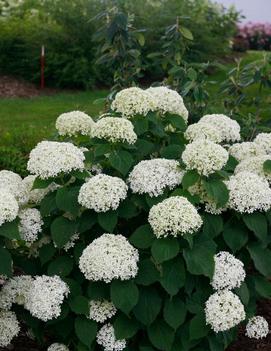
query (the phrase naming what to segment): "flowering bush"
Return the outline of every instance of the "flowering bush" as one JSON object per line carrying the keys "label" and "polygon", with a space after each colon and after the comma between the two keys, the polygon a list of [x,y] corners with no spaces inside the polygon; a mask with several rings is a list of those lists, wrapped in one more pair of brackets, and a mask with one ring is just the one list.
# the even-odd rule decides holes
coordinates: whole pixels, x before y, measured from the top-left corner
{"label": "flowering bush", "polygon": [[265,23],[249,22],[244,25],[240,25],[238,28],[238,32],[235,41],[235,47],[237,50],[241,50],[245,48],[256,50],[271,50],[271,23]]}
{"label": "flowering bush", "polygon": [[0,347],[6,347],[18,333],[21,325],[50,351],[86,350],[195,351],[201,350],[222,351],[236,338],[238,325],[246,322],[246,336],[259,339],[268,335],[268,324],[262,316],[255,316],[257,299],[271,297],[271,256],[269,231],[271,223],[271,200],[270,177],[271,138],[269,133],[261,133],[250,143],[240,141],[240,125],[225,115],[204,115],[197,124],[187,126],[188,114],[181,97],[168,89],[146,90],[131,88],[118,93],[109,113],[100,117],[96,122],[81,113],[66,114],[56,120],[60,136],[57,141],[43,141],[32,150],[28,164],[29,176],[22,180],[20,176],[8,171],[0,171],[0,275]]}

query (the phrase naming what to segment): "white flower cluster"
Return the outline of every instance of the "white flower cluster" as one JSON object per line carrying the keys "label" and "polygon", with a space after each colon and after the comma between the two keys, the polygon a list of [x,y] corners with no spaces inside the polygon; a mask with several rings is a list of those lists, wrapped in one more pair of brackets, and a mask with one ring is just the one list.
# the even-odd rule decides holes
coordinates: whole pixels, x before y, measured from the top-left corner
{"label": "white flower cluster", "polygon": [[0,191],[4,190],[8,192],[14,196],[17,201],[19,205],[21,205],[25,204],[28,200],[28,192],[26,187],[23,182],[21,177],[18,174],[11,171],[6,170],[2,170],[1,172],[0,170]]}
{"label": "white flower cluster", "polygon": [[244,280],[246,275],[244,268],[244,264],[240,260],[236,259],[233,255],[224,251],[220,251],[222,252],[217,253],[214,258],[215,262],[215,268],[213,277],[211,283],[212,287],[216,290],[229,289],[239,288]]}
{"label": "white flower cluster", "polygon": [[223,139],[220,131],[216,126],[205,123],[197,123],[189,125],[184,134],[185,138],[191,142],[198,139],[207,139],[215,143],[221,143]]}
{"label": "white flower cluster", "polygon": [[81,271],[85,276],[86,279],[96,281],[102,280],[108,283],[114,279],[127,280],[135,277],[138,270],[137,263],[139,259],[138,251],[132,246],[124,236],[111,234],[104,234],[96,239],[84,249],[79,261],[79,267]]}
{"label": "white flower cluster", "polygon": [[111,109],[121,114],[125,117],[129,119],[136,115],[141,115],[145,116],[148,112],[153,111],[156,105],[155,99],[153,97],[150,93],[144,90],[137,87],[133,87],[124,89],[117,93],[114,100],[111,105]]}
{"label": "white flower cluster", "polygon": [[254,173],[270,182],[271,182],[271,174],[269,173],[264,172],[263,165],[266,160],[271,160],[271,156],[269,155],[264,155],[262,156],[257,156],[248,158],[240,162],[236,167],[234,171],[236,175],[237,174],[244,171]]}
{"label": "white flower cluster", "polygon": [[0,347],[6,347],[9,345],[13,338],[19,334],[20,328],[19,323],[16,316],[14,312],[8,311],[0,311]]}
{"label": "white flower cluster", "polygon": [[59,187],[55,182],[51,183],[48,187],[44,188],[31,189],[33,188],[33,185],[36,178],[36,176],[32,175],[28,175],[28,176],[24,178],[22,182],[24,183],[28,192],[28,202],[31,204],[39,204],[44,197],[49,193],[55,190]]}
{"label": "white flower cluster", "polygon": [[260,316],[255,316],[251,318],[250,318],[246,326],[246,335],[250,338],[260,339],[264,338],[268,335],[269,331],[269,328],[267,320],[264,317]]}
{"label": "white flower cluster", "polygon": [[182,155],[182,159],[186,166],[188,170],[197,170],[198,173],[207,176],[213,173],[222,169],[226,164],[228,160],[228,152],[221,146],[213,142],[206,139],[201,139],[193,141],[191,144],[187,145]]}
{"label": "white flower cluster", "polygon": [[267,154],[271,154],[271,133],[259,133],[254,140],[255,143],[260,146],[260,148],[264,150],[266,153]]}
{"label": "white flower cluster", "polygon": [[179,196],[174,196],[164,200],[151,208],[149,213],[148,220],[155,234],[158,238],[162,237],[182,235],[186,234],[190,234],[196,231],[200,228],[202,224],[202,220],[196,209],[185,197]]}
{"label": "white flower cluster", "polygon": [[254,142],[244,142],[240,143],[236,143],[229,147],[229,154],[233,156],[234,158],[240,162],[251,157],[265,155],[266,153],[263,148]]}
{"label": "white flower cluster", "polygon": [[0,193],[0,226],[4,223],[13,221],[17,216],[19,210],[19,206],[17,201],[13,195],[7,191],[1,188]]}
{"label": "white flower cluster", "polygon": [[31,243],[37,240],[38,239],[38,235],[42,230],[42,226],[44,223],[43,221],[39,210],[34,208],[28,208],[21,210],[18,215],[20,220],[19,225],[19,232],[22,239],[27,242]]}
{"label": "white flower cluster", "polygon": [[80,234],[76,233],[72,235],[70,239],[63,247],[63,248],[67,253],[67,251],[75,246],[75,243],[78,239],[79,241],[79,235]]}
{"label": "white flower cluster", "polygon": [[99,331],[96,338],[97,344],[101,345],[104,349],[104,351],[122,351],[126,346],[126,341],[125,339],[121,340],[116,339],[114,330],[113,325],[112,325],[108,323],[103,326]]}
{"label": "white flower cluster", "polygon": [[146,90],[149,93],[154,97],[155,101],[155,110],[159,110],[162,114],[167,112],[171,114],[174,114],[182,116],[186,123],[188,120],[188,111],[184,104],[182,96],[176,91],[163,86],[159,86],[161,87],[151,87]]}
{"label": "white flower cluster", "polygon": [[66,345],[58,343],[54,343],[52,344],[48,347],[47,351],[69,351],[69,349]]}
{"label": "white flower cluster", "polygon": [[227,116],[222,114],[209,114],[202,117],[199,122],[200,123],[208,124],[208,125],[216,127],[220,132],[222,137],[222,141],[229,142],[235,142],[240,140],[241,139],[240,132],[240,126],[238,123]]}
{"label": "white flower cluster", "polygon": [[64,299],[68,295],[69,289],[66,283],[58,276],[49,276],[44,275],[40,276],[37,276],[33,282],[29,291],[26,297],[25,308],[35,317],[43,321],[47,321],[58,317],[61,313],[61,306]]}
{"label": "white flower cluster", "polygon": [[217,292],[216,292],[210,296],[206,303],[205,309],[206,321],[216,333],[225,331],[232,328],[240,323],[246,318],[244,307],[240,300],[238,296],[228,290],[222,290]]}
{"label": "white flower cluster", "polygon": [[135,143],[137,139],[137,135],[134,131],[134,127],[132,123],[128,120],[123,118],[113,117],[105,117],[98,120],[95,125],[93,129],[92,136],[100,139],[104,139],[110,142],[114,143],[119,142],[131,144]]}
{"label": "white flower cluster", "polygon": [[103,323],[104,322],[112,317],[116,314],[117,310],[113,303],[109,301],[105,300],[93,300],[91,301],[90,302],[90,307],[89,318],[97,322]]}
{"label": "white flower cluster", "polygon": [[95,210],[97,212],[105,212],[109,210],[115,210],[119,207],[120,202],[126,198],[128,188],[124,181],[118,177],[114,177],[103,174],[98,174],[87,181],[80,189],[78,199],[79,204],[80,204],[86,208]]}
{"label": "white flower cluster", "polygon": [[77,170],[82,171],[84,168],[84,163],[85,157],[83,151],[78,148],[71,143],[65,142],[41,141],[30,153],[30,157],[27,166],[29,172],[40,177],[41,179],[45,179],[58,176],[62,173],[68,173]]}
{"label": "white flower cluster", "polygon": [[79,111],[72,111],[70,112],[64,113],[59,116],[56,121],[56,128],[58,131],[59,135],[65,136],[63,135],[71,136],[79,134],[86,135],[91,135],[91,133],[92,129],[95,124],[95,123],[90,116],[83,112]]}
{"label": "white flower cluster", "polygon": [[174,160],[170,160],[161,158],[149,160],[144,160],[140,162],[134,167],[129,176],[128,181],[130,187],[134,193],[144,194],[148,194],[151,196],[156,196],[161,195],[166,188],[172,189],[181,183],[184,172],[180,169],[180,165],[178,161]]}
{"label": "white flower cluster", "polygon": [[237,211],[241,213],[252,213],[256,211],[268,211],[271,207],[271,190],[266,180],[253,173],[244,171],[232,176],[226,183],[229,190],[229,198],[228,207]]}

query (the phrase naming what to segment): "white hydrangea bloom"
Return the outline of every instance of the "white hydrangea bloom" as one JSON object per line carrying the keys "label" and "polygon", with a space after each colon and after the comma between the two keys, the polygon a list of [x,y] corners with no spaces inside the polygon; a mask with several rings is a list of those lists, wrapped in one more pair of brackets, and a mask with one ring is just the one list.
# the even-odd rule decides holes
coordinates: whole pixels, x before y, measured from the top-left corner
{"label": "white hydrangea bloom", "polygon": [[153,111],[156,105],[155,100],[151,94],[144,90],[137,87],[133,87],[124,89],[117,93],[114,100],[111,105],[112,110],[121,113],[125,117],[129,119],[130,118],[136,115],[141,115],[145,116],[149,111]]}
{"label": "white hydrangea bloom", "polygon": [[123,118],[113,117],[105,117],[98,120],[95,125],[93,129],[92,136],[100,139],[104,139],[110,142],[114,143],[119,142],[131,144],[135,143],[137,139],[137,135],[134,131],[134,127],[132,123],[128,120]]}
{"label": "white hydrangea bloom", "polygon": [[0,347],[7,347],[10,343],[14,337],[18,335],[20,330],[19,322],[18,321],[15,313],[10,311],[0,311]]}
{"label": "white hydrangea bloom", "polygon": [[28,175],[28,176],[24,178],[22,182],[24,183],[27,189],[28,193],[28,202],[32,204],[40,204],[41,200],[49,193],[54,191],[55,190],[60,186],[53,182],[48,186],[49,187],[43,188],[32,189],[33,187],[34,182],[36,178],[36,176],[32,175]]}
{"label": "white hydrangea bloom", "polygon": [[114,330],[113,325],[108,323],[109,324],[106,324],[101,328],[97,334],[96,338],[97,344],[101,345],[104,349],[104,351],[122,351],[126,346],[126,341],[125,339],[119,340],[116,339]]}
{"label": "white hydrangea bloom", "polygon": [[80,204],[86,208],[95,210],[97,212],[105,212],[109,210],[116,210],[118,207],[121,201],[125,199],[127,195],[128,186],[125,183],[121,178],[109,176],[104,174],[98,174],[87,181],[80,189],[78,199],[79,204]]}
{"label": "white hydrangea bloom", "polygon": [[156,103],[155,108],[155,110],[159,110],[163,113],[169,112],[168,113],[182,116],[186,123],[188,120],[188,111],[184,104],[182,96],[176,91],[163,86],[159,86],[161,87],[151,87],[146,90],[149,93],[154,97]]}
{"label": "white hydrangea bloom", "polygon": [[246,326],[246,336],[250,337],[248,338],[261,339],[267,337],[267,336],[269,332],[269,326],[267,321],[264,317],[260,316],[255,316],[251,318],[250,318]]}
{"label": "white hydrangea bloom", "polygon": [[19,206],[17,201],[13,195],[7,191],[3,189],[0,189],[0,226],[4,223],[14,221],[17,216],[19,210]]}
{"label": "white hydrangea bloom", "polygon": [[30,289],[33,282],[33,278],[31,276],[27,275],[22,275],[20,276],[16,276],[10,279],[5,283],[0,292],[0,309],[9,310],[14,303],[21,305],[25,305],[26,297]]}
{"label": "white hydrangea bloom", "polygon": [[226,182],[227,186],[229,190],[229,198],[228,207],[237,211],[241,213],[251,213],[257,211],[268,211],[271,206],[271,190],[266,180],[253,173],[244,171],[230,177],[229,181]]}
{"label": "white hydrangea bloom", "polygon": [[75,243],[78,239],[79,241],[79,234],[77,233],[75,233],[70,239],[63,247],[63,248],[67,253],[67,251],[75,246]]}
{"label": "white hydrangea bloom", "polygon": [[269,173],[264,172],[263,165],[266,160],[271,160],[271,156],[269,155],[264,155],[262,156],[257,156],[248,158],[240,162],[236,167],[234,171],[236,175],[237,174],[245,171],[257,174],[259,176],[271,182],[271,174]]}
{"label": "white hydrangea bloom", "polygon": [[266,153],[267,154],[271,154],[271,133],[259,133],[254,140],[254,142],[262,148]]}
{"label": "white hydrangea bloom", "polygon": [[59,116],[56,121],[56,128],[58,131],[59,135],[63,135],[72,136],[79,134],[86,135],[91,135],[92,128],[94,127],[95,123],[90,116],[83,112],[79,111],[73,111],[65,113],[64,113]]}
{"label": "white hydrangea bloom", "polygon": [[233,156],[234,158],[240,162],[246,159],[256,156],[261,156],[266,154],[263,148],[254,142],[244,142],[240,143],[237,143],[230,146],[229,150],[229,154]]}
{"label": "white hydrangea bloom", "polygon": [[69,351],[69,349],[66,345],[59,343],[55,343],[51,344],[48,348],[47,351]]}
{"label": "white hydrangea bloom", "polygon": [[116,314],[117,310],[113,303],[109,301],[105,300],[99,301],[101,300],[93,300],[91,301],[90,302],[90,307],[89,318],[97,322],[103,323],[104,322],[112,317]]}
{"label": "white hydrangea bloom", "polygon": [[197,123],[189,125],[184,134],[185,138],[191,142],[198,139],[207,139],[213,142],[217,143],[221,143],[222,141],[222,136],[220,130],[215,126],[205,123]]}
{"label": "white hydrangea bloom", "polygon": [[27,166],[29,172],[40,177],[41,179],[45,179],[58,176],[62,173],[68,173],[77,170],[82,171],[84,168],[84,163],[85,157],[83,151],[78,148],[71,143],[65,142],[41,141],[30,153],[29,160]]}
{"label": "white hydrangea bloom", "polygon": [[43,221],[39,210],[35,208],[28,208],[21,210],[18,215],[20,220],[19,225],[19,232],[22,239],[27,242],[31,243],[37,240],[38,239],[38,235],[42,230],[42,226],[44,223]]}
{"label": "white hydrangea bloom", "polygon": [[210,296],[206,303],[205,308],[206,323],[210,325],[213,330],[217,333],[222,331],[222,332],[230,329],[242,322],[246,318],[244,307],[240,300],[238,296],[228,290],[223,290],[215,293]]}
{"label": "white hydrangea bloom", "polygon": [[202,220],[196,209],[185,197],[179,196],[174,196],[164,200],[151,208],[149,213],[148,220],[155,234],[158,238],[162,237],[166,237],[171,235],[176,237],[178,235],[190,234],[196,231],[200,228],[202,224]]}
{"label": "white hydrangea bloom", "polygon": [[214,256],[215,266],[214,274],[211,283],[212,287],[216,290],[229,289],[239,288],[244,280],[246,275],[244,268],[244,264],[239,260],[237,259],[231,254],[229,252],[221,251]]}
{"label": "white hydrangea bloom", "polygon": [[69,289],[66,283],[58,276],[49,276],[43,275],[36,277],[26,297],[25,308],[35,317],[43,321],[47,321],[58,317],[61,313],[61,306],[65,298],[69,294]]}
{"label": "white hydrangea bloom", "polygon": [[174,160],[170,160],[161,158],[149,160],[144,160],[138,163],[133,169],[130,174],[128,178],[128,182],[133,193],[146,194],[146,193],[152,196],[156,196],[161,195],[166,188],[172,189],[181,183],[184,172],[180,169],[180,165],[178,161]]}
{"label": "white hydrangea bloom", "polygon": [[86,279],[94,281],[104,280],[107,284],[114,279],[127,280],[135,277],[138,270],[137,263],[139,259],[138,250],[133,247],[123,235],[104,234],[96,239],[84,249],[79,261],[79,267],[81,271],[85,276]]}
{"label": "white hydrangea bloom", "polygon": [[1,172],[0,170],[0,191],[4,190],[10,193],[15,197],[19,204],[20,205],[21,205],[25,204],[28,200],[28,192],[26,187],[22,181],[22,178],[18,174],[11,171],[6,170],[2,170]]}
{"label": "white hydrangea bloom", "polygon": [[220,131],[222,138],[223,141],[228,142],[235,142],[240,140],[241,139],[240,132],[240,125],[234,120],[233,120],[227,116],[222,114],[209,114],[204,116],[200,119],[199,123],[202,123],[210,125],[215,127]]}
{"label": "white hydrangea bloom", "polygon": [[200,139],[194,141],[190,144],[186,145],[186,147],[182,155],[182,159],[186,166],[188,170],[197,170],[198,173],[207,176],[213,173],[222,169],[226,165],[229,156],[227,151],[221,146],[213,142],[206,139]]}

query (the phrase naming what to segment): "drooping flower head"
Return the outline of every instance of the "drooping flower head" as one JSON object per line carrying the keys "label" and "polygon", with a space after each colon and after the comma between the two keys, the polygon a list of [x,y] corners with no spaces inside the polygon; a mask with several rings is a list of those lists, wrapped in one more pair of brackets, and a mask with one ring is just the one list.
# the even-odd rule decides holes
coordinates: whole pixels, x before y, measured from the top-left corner
{"label": "drooping flower head", "polygon": [[265,150],[260,146],[254,142],[244,142],[240,143],[237,143],[232,145],[229,149],[229,153],[236,159],[240,162],[249,158],[257,156],[261,156],[266,154]]}
{"label": "drooping flower head", "polygon": [[99,331],[97,334],[97,339],[96,337],[97,344],[101,345],[104,349],[104,351],[122,351],[126,346],[126,341],[125,339],[119,340],[116,339],[114,330],[113,325],[109,324],[105,324]]}
{"label": "drooping flower head", "polygon": [[4,223],[14,221],[17,216],[19,210],[19,206],[17,201],[13,195],[9,192],[7,190],[1,189],[0,190],[0,226]]}
{"label": "drooping flower head", "polygon": [[267,320],[264,317],[260,316],[255,316],[251,318],[250,318],[246,326],[246,334],[249,338],[260,339],[264,338],[267,336],[269,332],[269,328]]}
{"label": "drooping flower head", "polygon": [[6,347],[9,345],[13,338],[19,334],[20,328],[19,323],[16,316],[14,312],[8,311],[0,311],[0,347]]}
{"label": "drooping flower head", "polygon": [[95,123],[90,116],[89,117],[86,113],[79,111],[72,111],[70,112],[64,113],[59,116],[56,121],[56,128],[58,131],[59,135],[65,136],[63,135],[71,136],[79,134],[86,135],[91,135],[92,128],[94,127]]}
{"label": "drooping flower head", "polygon": [[28,202],[31,204],[39,204],[44,197],[49,193],[54,191],[55,190],[60,186],[53,182],[45,188],[41,188],[33,189],[34,182],[37,177],[33,175],[28,175],[28,176],[24,178],[22,182],[24,183],[28,192]]}
{"label": "drooping flower head", "polygon": [[27,208],[22,210],[21,210],[18,215],[20,220],[19,227],[19,232],[22,239],[23,240],[27,242],[31,243],[37,240],[38,239],[38,235],[42,230],[42,226],[44,223],[43,221],[39,210],[34,208]]}
{"label": "drooping flower head", "polygon": [[89,318],[97,322],[102,323],[114,316],[116,314],[117,310],[113,303],[109,301],[105,300],[94,300],[90,301],[90,307]]}

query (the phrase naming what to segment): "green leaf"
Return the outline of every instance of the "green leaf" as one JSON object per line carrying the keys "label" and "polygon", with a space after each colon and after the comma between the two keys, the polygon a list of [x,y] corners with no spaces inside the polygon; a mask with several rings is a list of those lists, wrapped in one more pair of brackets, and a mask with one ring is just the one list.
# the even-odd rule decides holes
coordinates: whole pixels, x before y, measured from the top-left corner
{"label": "green leaf", "polygon": [[184,149],[184,146],[178,145],[172,145],[174,144],[167,146],[162,148],[160,152],[161,156],[162,157],[168,159],[178,159],[180,158],[182,153]]}
{"label": "green leaf", "polygon": [[159,272],[153,262],[149,259],[143,259],[145,260],[140,260],[138,266],[138,273],[135,279],[136,283],[142,285],[146,285],[146,286],[150,285],[159,280]]}
{"label": "green leaf", "polygon": [[172,260],[163,263],[162,266],[162,278],[161,276],[160,282],[164,289],[172,296],[177,294],[181,287],[183,287],[185,283],[185,272],[184,263],[181,257],[177,257]]}
{"label": "green leaf", "polygon": [[253,276],[254,284],[255,284],[255,288],[257,292],[261,297],[269,299],[271,298],[271,282],[263,277],[261,276]]}
{"label": "green leaf", "polygon": [[182,185],[184,189],[188,189],[191,185],[192,186],[197,183],[197,182],[200,178],[200,175],[196,172],[198,171],[192,170],[188,170],[184,175],[182,179]]}
{"label": "green leaf", "polygon": [[141,287],[139,293],[139,298],[137,304],[134,308],[133,311],[136,318],[140,322],[145,325],[150,325],[155,320],[159,313],[161,309],[162,300],[161,299],[156,288],[152,287]]}
{"label": "green leaf", "polygon": [[173,127],[174,127],[182,131],[184,131],[186,129],[186,125],[185,121],[181,116],[177,115],[175,115],[169,114],[167,117],[168,121],[169,120]]}
{"label": "green leaf", "polygon": [[76,317],[75,322],[75,333],[81,342],[89,348],[94,340],[96,336],[97,332],[97,323],[85,317]]}
{"label": "green leaf", "polygon": [[269,277],[271,276],[271,252],[268,248],[264,248],[258,243],[253,243],[248,246],[248,250],[252,259],[257,270],[264,275],[264,276]]}
{"label": "green leaf", "polygon": [[117,211],[111,211],[110,209],[110,211],[98,213],[98,222],[101,227],[105,230],[109,232],[113,232],[115,227],[117,224],[118,220],[118,216]]}
{"label": "green leaf", "polygon": [[263,165],[263,168],[264,172],[269,173],[271,173],[271,160],[266,160]]}
{"label": "green leaf", "polygon": [[164,306],[163,315],[165,320],[168,324],[171,327],[176,330],[179,326],[183,324],[185,320],[187,310],[185,305],[183,301],[178,297],[174,297],[171,299],[167,299]]}
{"label": "green leaf", "polygon": [[137,248],[141,249],[145,249],[151,247],[152,244],[155,238],[155,237],[149,224],[145,224],[136,229],[129,239],[130,243]]}
{"label": "green leaf", "polygon": [[32,189],[44,189],[48,187],[53,181],[53,178],[45,179],[41,179],[37,177],[36,177],[33,184]]}
{"label": "green leaf", "polygon": [[155,145],[149,141],[148,141],[144,139],[138,139],[135,145],[137,147],[137,151],[140,156],[143,157],[144,157],[152,153],[155,149]]}
{"label": "green leaf", "polygon": [[229,191],[223,181],[216,179],[208,179],[208,181],[204,180],[203,183],[204,188],[206,191],[209,197],[215,202],[218,207],[223,207],[228,202],[229,198]]}
{"label": "green leaf", "polygon": [[51,260],[55,254],[57,250],[56,249],[52,243],[49,243],[49,244],[42,246],[39,250],[39,257],[42,265],[43,265]]}
{"label": "green leaf", "polygon": [[118,171],[124,176],[126,176],[126,175],[133,164],[133,158],[129,152],[122,150],[117,151],[119,152],[115,152],[110,155],[109,160],[110,163],[112,167]]}
{"label": "green leaf", "polygon": [[77,223],[73,221],[68,220],[67,218],[60,216],[62,217],[58,217],[52,222],[51,227],[51,234],[54,242],[58,248],[62,248],[70,239],[77,231]]}
{"label": "green leaf", "polygon": [[160,350],[170,350],[174,340],[174,330],[167,325],[163,320],[157,320],[150,326],[149,326],[147,330],[148,336],[153,346]]}
{"label": "green leaf", "polygon": [[246,230],[242,224],[241,226],[238,222],[234,223],[229,227],[224,228],[223,237],[226,243],[233,252],[234,253],[241,249],[241,248],[245,246],[248,240],[248,235]]}
{"label": "green leaf", "polygon": [[200,313],[193,317],[191,321],[190,320],[189,330],[190,340],[200,339],[200,338],[204,337],[208,334],[209,330],[209,329],[206,324],[206,319],[204,313]]}
{"label": "green leaf", "polygon": [[77,314],[83,314],[88,315],[89,313],[89,302],[87,298],[79,295],[80,296],[75,296],[69,299],[69,305],[72,311]]}
{"label": "green leaf", "polygon": [[248,305],[249,301],[249,297],[250,297],[249,291],[246,283],[244,282],[243,282],[240,287],[235,289],[236,294],[239,296],[241,300],[244,305]]}
{"label": "green leaf", "polygon": [[180,251],[180,247],[177,239],[175,238],[162,238],[160,239],[155,239],[153,243],[151,248],[151,252],[153,256],[157,263],[163,263],[161,262],[167,261],[177,256]]}
{"label": "green leaf", "polygon": [[139,212],[137,208],[133,202],[127,199],[123,201],[118,208],[118,213],[119,217],[126,218],[124,219],[129,219],[137,216]]}
{"label": "green leaf", "polygon": [[138,301],[139,294],[137,286],[131,281],[120,281],[116,280],[111,283],[110,293],[112,302],[114,303],[115,307],[119,309],[126,314],[128,314],[137,303]]}
{"label": "green leaf", "polygon": [[107,284],[101,281],[95,282],[93,281],[89,283],[87,293],[90,300],[95,300],[104,299],[109,300],[110,298],[110,286]]}
{"label": "green leaf", "polygon": [[208,236],[211,238],[217,237],[223,230],[223,220],[222,216],[218,215],[208,214],[210,213],[204,213],[203,220],[203,232]]}
{"label": "green leaf", "polygon": [[65,212],[68,212],[75,216],[77,216],[80,210],[80,206],[78,202],[78,199],[79,191],[81,187],[79,186],[74,186],[69,188],[63,187],[58,189],[56,195],[56,204],[59,209]]}
{"label": "green leaf", "polygon": [[142,118],[137,118],[133,120],[134,130],[135,128],[135,133],[139,136],[143,134],[148,131],[148,119],[144,117],[143,118],[141,117]]}
{"label": "green leaf", "polygon": [[69,275],[73,268],[73,259],[67,256],[59,256],[49,264],[47,272],[49,273],[47,274],[51,276],[54,275],[60,275],[58,276],[64,277]]}
{"label": "green leaf", "polygon": [[97,218],[96,219],[96,214],[91,211],[85,211],[77,220],[78,227],[77,228],[77,232],[79,233],[83,233],[91,229],[96,222]]}
{"label": "green leaf", "polygon": [[12,259],[11,255],[7,249],[0,247],[0,256],[1,260],[0,269],[0,274],[3,275],[10,277],[11,277],[12,273]]}
{"label": "green leaf", "polygon": [[18,219],[13,220],[15,221],[3,223],[0,227],[0,236],[2,236],[12,240],[12,239],[21,240],[22,240],[20,236],[18,227],[19,221]]}
{"label": "green leaf", "polygon": [[263,244],[267,244],[268,242],[268,225],[267,220],[264,214],[255,212],[257,213],[247,214],[246,214],[242,216],[244,222],[248,228],[252,231],[253,231],[256,236]]}
{"label": "green leaf", "polygon": [[193,36],[192,32],[187,28],[182,26],[180,26],[179,29],[180,33],[182,34],[185,39],[192,41],[194,39]]}
{"label": "green leaf", "polygon": [[133,318],[130,318],[123,314],[118,314],[113,324],[114,329],[116,338],[119,340],[124,339],[128,339],[134,336],[138,330],[139,329],[139,325],[137,321]]}
{"label": "green leaf", "polygon": [[81,286],[79,282],[73,279],[69,278],[63,278],[63,281],[69,286],[70,292],[69,297],[73,296],[77,296],[82,294],[82,290]]}
{"label": "green leaf", "polygon": [[40,206],[40,210],[42,217],[44,217],[48,216],[57,209],[56,200],[56,191],[55,191],[46,195],[41,201]]}
{"label": "green leaf", "polygon": [[107,144],[100,144],[95,147],[94,152],[95,157],[103,156],[104,155],[110,152],[111,150],[111,145],[106,143]]}

